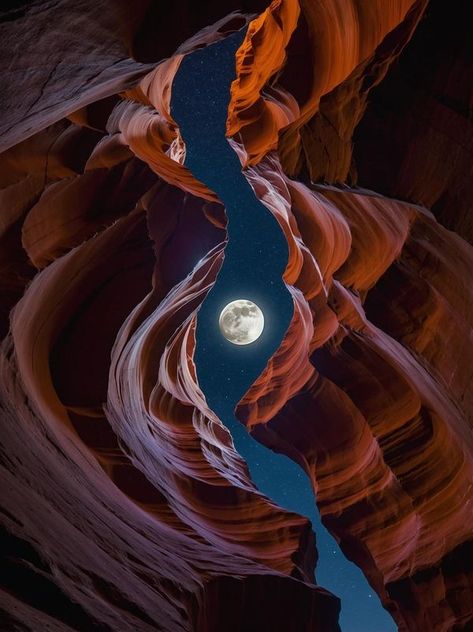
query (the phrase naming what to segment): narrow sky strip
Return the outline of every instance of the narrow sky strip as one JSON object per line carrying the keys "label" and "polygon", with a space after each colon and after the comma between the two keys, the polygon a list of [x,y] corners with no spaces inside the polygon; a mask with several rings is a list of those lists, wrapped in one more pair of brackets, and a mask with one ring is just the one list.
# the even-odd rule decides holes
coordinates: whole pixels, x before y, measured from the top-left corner
{"label": "narrow sky strip", "polygon": [[[172,113],[179,126],[187,147],[186,164],[196,176],[218,194],[227,209],[229,241],[225,253],[225,260],[215,285],[198,313],[195,358],[199,382],[209,404],[231,431],[237,450],[246,459],[253,479],[260,490],[281,506],[293,510],[310,518],[316,532],[319,558],[316,571],[317,582],[342,599],[341,625],[343,632],[390,632],[396,630],[396,626],[359,569],[345,558],[337,544],[321,523],[308,478],[298,465],[283,455],[274,453],[254,440],[234,417],[235,405],[264,368],[269,358],[277,349],[289,325],[293,311],[292,299],[281,279],[288,259],[287,243],[278,224],[271,214],[257,199],[241,171],[239,160],[225,138],[225,126],[230,85],[235,73],[234,55],[244,36],[242,31],[216,44],[195,52],[184,60],[173,85]],[[262,310],[265,320],[264,330],[257,340],[247,345],[233,345],[222,337],[219,327],[219,317],[227,304],[239,297],[254,301]]]}

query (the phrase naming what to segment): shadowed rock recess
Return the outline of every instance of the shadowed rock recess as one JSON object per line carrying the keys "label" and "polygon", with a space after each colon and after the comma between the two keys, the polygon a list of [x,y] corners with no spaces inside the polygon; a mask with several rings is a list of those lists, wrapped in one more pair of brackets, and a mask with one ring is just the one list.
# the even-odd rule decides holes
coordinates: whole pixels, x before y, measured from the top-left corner
{"label": "shadowed rock recess", "polygon": [[465,9],[440,0],[253,0],[183,1],[39,0],[3,4],[0,15],[0,328],[3,341],[0,354],[0,630],[206,632],[268,630],[293,632],[338,630],[339,599],[312,582],[314,557],[306,519],[276,506],[257,491],[226,427],[208,406],[198,384],[193,360],[197,311],[222,267],[227,215],[219,199],[184,166],[186,147],[170,112],[172,82],[184,55],[249,26],[237,56],[226,133],[253,191],[279,222],[288,243],[289,261],[283,277],[296,306],[290,327],[268,365],[237,406],[236,416],[261,443],[294,459],[310,476],[324,524],[363,571],[402,632],[447,632],[473,629],[473,478],[472,389],[473,251],[471,246],[472,46]]}

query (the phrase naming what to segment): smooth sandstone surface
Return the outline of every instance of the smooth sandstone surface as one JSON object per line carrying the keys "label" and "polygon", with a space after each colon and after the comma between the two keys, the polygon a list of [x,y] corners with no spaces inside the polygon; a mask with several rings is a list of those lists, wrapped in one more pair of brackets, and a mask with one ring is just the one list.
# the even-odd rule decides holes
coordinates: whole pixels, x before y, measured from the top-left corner
{"label": "smooth sandstone surface", "polygon": [[[237,416],[258,441],[293,458],[310,476],[324,523],[366,575],[403,632],[466,630],[473,622],[471,509],[473,484],[472,383],[473,256],[466,209],[471,202],[466,155],[472,127],[457,86],[460,69],[465,71],[468,50],[449,32],[457,22],[460,42],[463,24],[439,1],[287,0],[207,3],[203,13],[186,3],[139,2],[131,18],[129,3],[59,1],[31,4],[4,12],[0,28],[7,90],[1,96],[0,215],[0,366],[2,579],[0,621],[10,629],[93,630],[338,630],[339,599],[311,581],[317,557],[308,520],[276,506],[257,491],[224,425],[206,405],[193,362],[196,311],[216,278],[225,249],[225,210],[214,194],[184,167],[186,146],[170,113],[172,81],[184,55],[249,23],[247,35],[237,55],[227,127],[228,138],[256,195],[276,217],[288,241],[289,257],[284,279],[294,299],[294,316],[282,344],[237,407]],[[407,80],[420,74],[435,39],[449,57],[435,56],[423,85]],[[394,93],[405,108],[383,115]],[[454,159],[439,171],[446,147]],[[423,122],[413,135],[411,117]],[[444,23],[445,39],[436,39]]]}

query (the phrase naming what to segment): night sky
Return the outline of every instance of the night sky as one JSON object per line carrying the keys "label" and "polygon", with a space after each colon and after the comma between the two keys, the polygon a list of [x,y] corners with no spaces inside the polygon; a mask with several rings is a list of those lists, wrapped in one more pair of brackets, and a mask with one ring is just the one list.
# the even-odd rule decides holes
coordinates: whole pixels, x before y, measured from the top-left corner
{"label": "night sky", "polygon": [[[261,491],[280,505],[306,516],[312,521],[316,536],[319,559],[316,570],[317,583],[340,597],[342,606],[340,623],[343,632],[389,632],[397,629],[389,614],[383,609],[376,594],[370,587],[360,570],[345,558],[338,545],[321,524],[308,478],[298,465],[283,455],[276,454],[255,441],[235,418],[233,412],[236,404],[265,367],[268,359],[278,347],[289,325],[293,311],[293,302],[281,278],[287,262],[287,243],[276,221],[271,214],[256,198],[241,171],[239,160],[225,139],[225,127],[230,84],[234,76],[234,54],[245,34],[240,32],[220,42],[187,56],[183,62],[173,85],[172,115],[179,124],[187,149],[186,164],[196,176],[218,194],[224,203],[229,221],[229,242],[226,248],[224,264],[214,287],[199,310],[197,324],[195,361],[200,385],[209,404],[231,431],[237,450],[247,461],[253,480]],[[266,328],[258,341],[246,346],[235,346],[221,335],[218,325],[219,312],[228,302],[238,298],[251,299],[263,310]]]}

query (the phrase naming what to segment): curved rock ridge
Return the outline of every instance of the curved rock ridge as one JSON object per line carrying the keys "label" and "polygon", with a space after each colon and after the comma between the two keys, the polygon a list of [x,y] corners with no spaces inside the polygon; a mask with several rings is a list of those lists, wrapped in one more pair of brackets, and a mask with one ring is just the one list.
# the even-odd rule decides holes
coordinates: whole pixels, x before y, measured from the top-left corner
{"label": "curved rock ridge", "polygon": [[[197,7],[192,0],[182,0],[178,5],[172,0],[138,0],[132,5],[126,0],[83,0],[78,4],[69,0],[60,0],[44,5],[25,1],[4,3],[0,11],[0,39],[3,48],[0,60],[4,90],[0,104],[2,116],[0,125],[1,151],[5,150],[71,113],[80,109],[87,112],[89,105],[135,85],[140,78],[152,70],[160,62],[178,52],[186,52],[220,38],[244,26],[252,16],[266,8],[267,0],[226,0],[222,2],[208,2]],[[51,24],[57,25],[54,31]]]}
{"label": "curved rock ridge", "polygon": [[[314,331],[319,330],[319,340],[310,339],[310,329],[295,318],[283,344],[267,368],[240,403],[236,413],[258,440],[298,461],[311,477],[324,523],[338,539],[346,555],[359,564],[397,620],[400,629],[450,629],[451,621],[468,622],[473,615],[467,598],[472,588],[467,562],[454,554],[471,541],[472,464],[471,405],[472,370],[457,361],[460,354],[471,354],[472,328],[472,297],[468,287],[473,251],[466,243],[437,224],[428,211],[412,205],[346,191],[306,192],[319,202],[312,207],[315,216],[333,215],[334,205],[340,214],[340,223],[351,226],[351,244],[345,261],[332,275],[325,272],[330,262],[321,260],[324,292],[307,302],[311,309]],[[448,574],[430,575],[453,554],[456,566],[452,575],[462,569],[462,580]],[[454,583],[466,601],[449,600],[449,582]],[[441,576],[444,588],[435,590],[437,601],[424,608]],[[396,588],[407,582],[417,587],[408,596]],[[450,281],[453,277],[468,280],[453,287]],[[313,222],[313,239],[317,239],[317,222]],[[294,378],[307,379],[303,386]],[[284,376],[283,361],[289,370]]]}
{"label": "curved rock ridge", "polygon": [[[5,340],[1,352],[2,392],[2,491],[2,528],[5,532],[7,577],[0,595],[2,625],[63,629],[196,630],[245,629],[259,622],[275,629],[338,630],[339,599],[313,584],[315,557],[314,537],[307,519],[281,509],[260,494],[250,480],[247,467],[235,451],[228,430],[208,408],[198,386],[192,360],[196,311],[220,268],[225,240],[225,212],[214,196],[183,167],[185,148],[169,112],[170,84],[182,58],[180,53],[151,70],[133,89],[94,102],[56,121],[2,154],[2,240],[8,248],[2,271],[7,292],[2,295]],[[182,47],[185,51],[225,36],[228,23],[240,27],[242,19],[231,15]]]}
{"label": "curved rock ridge", "polygon": [[[313,322],[303,317],[298,295],[294,319],[282,346],[240,403],[236,413],[258,440],[298,461],[311,477],[323,519],[348,556],[360,565],[403,630],[446,630],[471,624],[471,566],[462,556],[471,544],[472,447],[471,418],[472,371],[465,359],[471,356],[472,330],[472,250],[461,238],[443,229],[425,208],[389,199],[378,193],[322,186],[308,187],[287,178],[299,172],[304,180],[356,181],[356,166],[352,161],[352,137],[366,107],[368,92],[387,76],[391,65],[412,38],[428,3],[414,2],[395,18],[386,11],[385,20],[376,17],[378,26],[364,42],[372,42],[359,57],[352,54],[350,71],[342,75],[344,60],[350,59],[350,46],[336,56],[329,79],[338,78],[316,97],[302,80],[296,83],[292,69],[321,40],[311,40],[309,11],[301,2],[302,16],[287,47],[287,59],[283,71],[275,60],[274,74],[268,84],[245,98],[260,107],[248,106],[250,125],[230,129],[247,177],[262,201],[279,217],[281,206],[289,213],[291,259],[285,277],[300,290],[310,308]],[[379,176],[384,190],[390,181],[390,170],[383,165],[383,155],[374,166],[365,149],[376,135],[366,123],[356,138],[364,147],[364,177],[374,189]],[[452,188],[463,181],[469,168],[458,162],[461,173],[439,180],[452,215],[441,217],[450,226],[458,226],[468,236],[468,223],[461,209],[458,223],[451,202],[459,194]],[[416,183],[415,199],[433,204],[438,186],[430,179],[418,180],[416,162],[403,181]],[[469,143],[467,120],[455,127],[455,115],[443,109],[442,130],[453,120],[448,142],[454,155],[460,157],[465,148],[456,131],[462,128]],[[267,98],[273,109],[292,113],[276,141],[279,118],[273,115],[271,125],[260,115],[261,134],[254,116]],[[442,9],[434,2],[416,51],[429,40],[427,22],[440,28]],[[260,37],[258,54],[266,61],[279,59],[269,38]],[[245,110],[237,111],[238,83],[234,82],[229,121],[244,120]],[[422,140],[424,150],[430,155],[429,140],[437,142],[433,119]],[[441,66],[442,78],[458,76],[458,66],[465,58],[465,47],[461,42],[454,47],[463,56],[449,76]],[[301,264],[303,248],[293,248],[298,237],[312,255]],[[432,168],[440,170],[438,144],[433,144]],[[262,173],[278,194],[268,195],[260,179]],[[256,63],[246,48],[246,64]],[[322,56],[315,62],[323,78]],[[323,3],[312,3],[313,16]],[[337,45],[337,37],[325,48]],[[314,65],[303,66],[310,74]]]}
{"label": "curved rock ridge", "polygon": [[[184,166],[186,148],[170,112],[171,85],[183,55],[250,24],[238,57],[226,132],[255,194],[277,218],[288,241],[289,257],[284,279],[295,301],[292,322],[281,345],[238,406],[237,415],[259,442],[296,460],[310,476],[324,523],[339,541],[346,555],[360,566],[403,631],[468,629],[471,624],[472,371],[468,363],[472,342],[472,249],[462,238],[439,225],[426,205],[464,235],[467,219],[453,216],[454,187],[465,175],[463,147],[457,175],[444,179],[434,194],[416,159],[412,161],[412,187],[390,167],[393,156],[371,159],[375,115],[367,97],[400,82],[396,59],[423,49],[430,20],[439,20],[438,3],[421,0],[365,3],[357,0],[241,2],[242,15],[231,2],[211,3],[199,17],[188,2],[173,32],[157,19],[164,3],[141,2],[131,20],[127,3],[83,3],[75,8],[55,53],[42,68],[30,59],[51,49],[49,21],[64,23],[71,4],[63,0],[48,7],[11,10],[1,28],[7,42],[29,32],[29,42],[5,76],[16,89],[17,107],[7,98],[0,185],[1,388],[1,522],[6,545],[2,555],[7,578],[0,594],[0,621],[12,629],[151,630],[337,630],[338,599],[312,582],[316,553],[308,520],[276,506],[256,490],[224,424],[207,407],[193,364],[195,325],[199,307],[214,282],[224,255],[226,216],[219,199]],[[438,137],[428,129],[419,146],[437,170]],[[83,59],[72,74],[67,44],[74,29],[84,35],[73,54]],[[368,190],[356,189],[357,163]],[[435,204],[447,198],[448,222]],[[22,76],[22,63],[32,67],[30,81]],[[460,132],[447,146],[461,147]],[[175,2],[164,8],[175,18]]]}
{"label": "curved rock ridge", "polygon": [[[10,330],[2,348],[2,392],[3,420],[10,430],[2,435],[2,478],[9,493],[3,502],[8,540],[18,559],[9,563],[8,591],[16,598],[15,624],[26,623],[32,628],[47,621],[88,628],[106,625],[116,629],[220,630],[249,624],[255,604],[246,594],[250,582],[256,595],[267,589],[281,600],[277,607],[269,600],[258,615],[282,630],[290,610],[293,629],[337,630],[338,599],[311,583],[315,558],[313,535],[306,519],[276,507],[256,490],[225,426],[210,412],[198,387],[192,359],[196,310],[214,280],[222,260],[225,221],[223,208],[165,183],[148,170],[127,213],[88,237],[81,233],[55,231],[53,245],[43,237],[43,269],[35,275],[11,315]],[[53,595],[50,602],[38,604],[22,586],[26,578],[34,586],[43,583]],[[96,208],[107,189],[104,185],[83,201]],[[221,592],[233,599],[225,610],[218,603]],[[21,564],[33,562],[30,573],[21,575]],[[70,245],[81,234],[83,242],[70,249]],[[53,215],[55,197],[45,208]],[[81,231],[86,212],[78,218]],[[69,252],[58,254],[58,243]],[[66,614],[72,599],[76,609]],[[4,597],[2,604],[14,617]],[[177,263],[176,250],[184,253]],[[248,604],[240,614],[238,604]],[[34,617],[29,608],[41,610]]]}
{"label": "curved rock ridge", "polygon": [[[245,127],[245,136],[240,139],[248,156],[247,161],[256,162],[274,146],[278,130],[299,115],[299,109],[291,95],[283,91],[270,91],[266,99],[261,93],[266,85],[282,67],[286,56],[286,47],[297,24],[300,8],[297,0],[273,0],[266,10],[250,23],[243,43],[236,54],[236,78],[232,85],[227,124],[227,133],[230,138],[242,134]],[[263,146],[253,149],[250,144],[252,136],[262,137],[259,142]],[[267,42],[272,42],[269,48]]]}
{"label": "curved rock ridge", "polygon": [[[286,170],[291,175],[300,171],[302,163],[301,146],[305,149],[306,126],[318,113],[321,99],[347,80],[356,84],[351,93],[345,90],[333,116],[339,118],[345,114],[344,108],[351,108],[347,119],[354,118],[353,128],[358,121],[366,99],[364,95],[372,84],[380,80],[402,45],[398,41],[385,52],[382,43],[391,31],[406,21],[404,45],[424,10],[428,0],[404,0],[394,3],[387,3],[380,0],[367,4],[361,0],[319,0],[315,2],[291,0],[275,0],[249,27],[245,41],[237,54],[237,77],[233,85],[227,129],[228,136],[237,138],[245,147],[245,165],[257,164],[267,152],[278,147]],[[367,77],[371,80],[367,86],[361,85]],[[348,128],[346,116],[340,123]],[[282,142],[278,143],[279,134],[283,129]],[[356,74],[364,76],[356,81]],[[347,128],[340,132],[347,135]]]}

